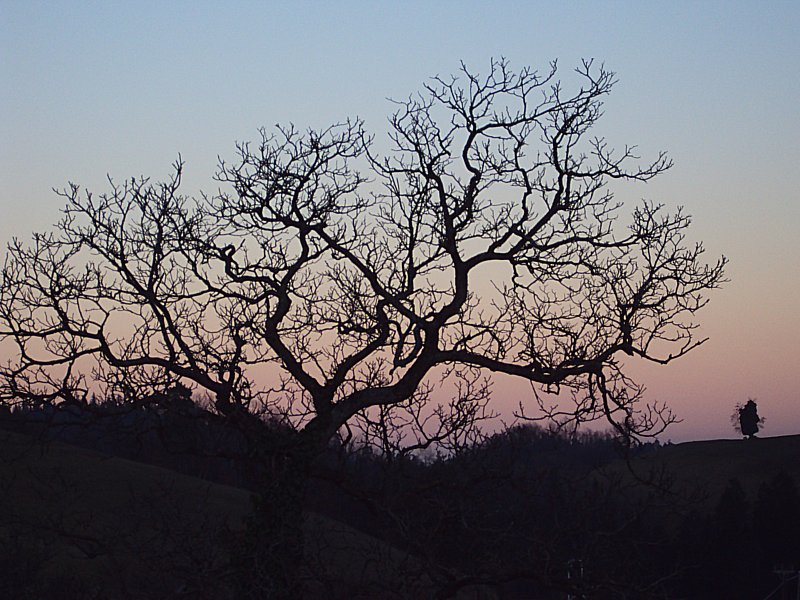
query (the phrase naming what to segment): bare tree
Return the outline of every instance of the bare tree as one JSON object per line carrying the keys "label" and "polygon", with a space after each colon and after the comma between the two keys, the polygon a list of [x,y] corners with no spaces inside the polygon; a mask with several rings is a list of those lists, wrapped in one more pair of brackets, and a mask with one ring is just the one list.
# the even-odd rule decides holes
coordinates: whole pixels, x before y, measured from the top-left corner
{"label": "bare tree", "polygon": [[[695,336],[695,315],[723,279],[724,258],[706,265],[701,244],[687,244],[688,215],[646,202],[626,213],[608,185],[615,180],[646,181],[671,167],[664,153],[642,166],[632,146],[618,151],[592,132],[616,77],[588,60],[577,69],[576,91],[565,92],[553,63],[547,72],[512,69],[501,59],[482,77],[463,66],[456,77],[434,77],[419,94],[396,103],[385,153],[356,119],[318,131],[279,127],[255,144],[240,144],[235,162],[221,162],[217,177],[224,190],[192,199],[179,195],[182,162],[165,184],[133,179],[98,196],[71,185],[61,192],[67,206],[57,230],[10,244],[0,283],[0,343],[10,358],[0,373],[0,392],[6,402],[87,402],[93,392],[131,402],[147,401],[179,380],[205,391],[217,412],[257,434],[264,414],[282,415],[296,432],[272,456],[280,475],[266,483],[259,527],[272,532],[270,542],[284,558],[277,567],[264,564],[266,582],[288,577],[298,552],[290,525],[299,521],[298,495],[313,458],[360,417],[368,430],[405,408],[418,447],[451,437],[485,415],[489,398],[485,376],[496,372],[530,381],[549,416],[578,421],[605,418],[624,436],[653,435],[673,419],[668,410],[641,403],[641,390],[625,376],[620,358],[627,355],[667,364],[704,342]],[[413,409],[432,395],[443,378],[456,398],[430,413]],[[280,385],[258,386],[259,369],[271,362],[280,373]]]}

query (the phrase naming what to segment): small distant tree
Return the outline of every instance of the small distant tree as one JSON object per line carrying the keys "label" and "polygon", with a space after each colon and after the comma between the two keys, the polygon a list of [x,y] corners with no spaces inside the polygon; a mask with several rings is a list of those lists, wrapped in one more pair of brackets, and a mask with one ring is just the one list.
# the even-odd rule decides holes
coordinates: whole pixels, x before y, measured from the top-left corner
{"label": "small distant tree", "polygon": [[755,437],[764,422],[763,418],[759,417],[757,409],[757,404],[754,399],[749,399],[745,404],[737,404],[731,419],[735,429],[745,436],[749,438]]}

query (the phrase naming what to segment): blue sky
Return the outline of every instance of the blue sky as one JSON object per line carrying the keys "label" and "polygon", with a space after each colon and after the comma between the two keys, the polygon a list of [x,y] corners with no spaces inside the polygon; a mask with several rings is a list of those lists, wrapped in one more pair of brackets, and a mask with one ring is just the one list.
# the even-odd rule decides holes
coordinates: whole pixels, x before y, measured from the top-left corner
{"label": "blue sky", "polygon": [[733,404],[754,395],[768,420],[765,434],[800,433],[800,317],[796,306],[800,290],[800,197],[794,179],[800,156],[800,3],[796,2],[326,2],[45,2],[0,0],[0,243],[56,221],[61,202],[50,190],[71,181],[103,191],[107,173],[117,179],[143,174],[162,179],[180,152],[187,164],[187,191],[210,187],[217,156],[232,157],[235,141],[255,139],[258,127],[291,122],[300,127],[321,126],[357,114],[380,136],[391,108],[388,97],[402,97],[417,90],[430,75],[454,73],[461,59],[479,71],[494,57],[505,56],[516,66],[545,67],[557,58],[565,78],[581,58],[594,58],[618,73],[619,83],[607,102],[600,130],[614,145],[638,144],[644,157],[667,149],[677,166],[649,185],[624,189],[620,195],[629,201],[645,197],[672,205],[683,205],[696,217],[692,235],[705,241],[711,257],[724,253],[731,258],[730,284],[714,298],[702,321],[712,340],[692,357],[667,369],[640,368],[653,397],[669,402],[686,421],[671,430],[675,439],[732,435],[728,420]]}

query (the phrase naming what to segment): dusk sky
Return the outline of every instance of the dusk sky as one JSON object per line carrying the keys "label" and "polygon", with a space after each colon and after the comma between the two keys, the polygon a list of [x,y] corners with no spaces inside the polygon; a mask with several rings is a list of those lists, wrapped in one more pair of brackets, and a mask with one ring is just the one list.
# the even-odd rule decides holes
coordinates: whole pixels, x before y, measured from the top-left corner
{"label": "dusk sky", "polygon": [[[593,58],[617,73],[619,83],[606,102],[606,113],[597,131],[617,147],[635,143],[646,160],[665,149],[676,165],[651,183],[621,187],[619,198],[633,204],[641,198],[685,208],[695,217],[691,237],[705,242],[709,262],[723,254],[730,258],[729,281],[700,316],[708,343],[669,367],[631,365],[631,372],[648,387],[648,398],[668,403],[683,421],[662,436],[677,441],[735,436],[729,418],[735,404],[756,397],[768,436],[800,433],[800,194],[796,183],[800,154],[800,2],[397,2],[47,2],[0,0],[0,245],[56,223],[63,201],[50,190],[72,181],[97,192],[107,189],[106,175],[119,180],[140,175],[163,179],[180,153],[186,164],[185,193],[212,188],[217,157],[233,158],[235,141],[256,140],[258,127],[291,122],[303,130],[360,115],[379,140],[393,107],[387,98],[406,98],[432,76],[454,74],[462,60],[474,70],[485,72],[492,57],[507,57],[515,69],[528,65],[543,70],[556,58],[564,77],[584,58]],[[497,407],[509,409],[526,393],[526,386],[496,385]]]}

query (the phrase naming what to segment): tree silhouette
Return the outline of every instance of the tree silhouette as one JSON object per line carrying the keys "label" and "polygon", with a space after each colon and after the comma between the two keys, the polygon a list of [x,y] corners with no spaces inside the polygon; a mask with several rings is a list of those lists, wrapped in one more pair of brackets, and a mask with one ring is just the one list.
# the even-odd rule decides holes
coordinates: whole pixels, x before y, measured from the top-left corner
{"label": "tree silhouette", "polygon": [[734,413],[732,416],[732,421],[736,430],[746,437],[751,438],[755,437],[764,421],[758,414],[757,409],[757,405],[754,399],[748,399],[747,403],[737,405]]}
{"label": "tree silhouette", "polygon": [[[623,436],[655,435],[674,419],[666,407],[641,403],[643,390],[626,376],[619,357],[633,356],[663,364],[682,356],[704,341],[695,337],[696,314],[723,279],[724,259],[706,265],[702,245],[684,242],[690,219],[681,209],[670,215],[662,205],[644,202],[625,215],[608,184],[617,181],[647,181],[672,166],[664,153],[642,166],[630,145],[618,151],[594,133],[615,74],[586,60],[575,72],[579,83],[573,93],[558,81],[555,62],[544,74],[527,68],[515,72],[501,59],[482,77],[463,66],[457,77],[434,77],[419,94],[396,103],[386,152],[381,152],[359,119],[344,121],[317,132],[284,127],[262,132],[258,144],[239,144],[237,161],[220,163],[217,180],[226,189],[194,199],[179,194],[183,163],[166,183],[133,178],[97,196],[71,184],[60,193],[67,203],[59,228],[10,245],[0,281],[0,344],[11,358],[0,370],[0,395],[6,403],[88,403],[93,393],[122,402],[148,402],[180,383],[206,395],[213,410],[258,440],[265,415],[283,419],[294,430],[282,444],[263,449],[275,475],[265,482],[247,550],[251,593],[277,597],[295,592],[301,548],[298,535],[305,481],[313,462],[333,437],[359,431],[375,435],[383,447],[425,448],[433,444],[459,445],[489,411],[489,373],[526,379],[538,391],[526,405],[562,422],[604,418]],[[258,385],[271,364],[272,383]]]}

